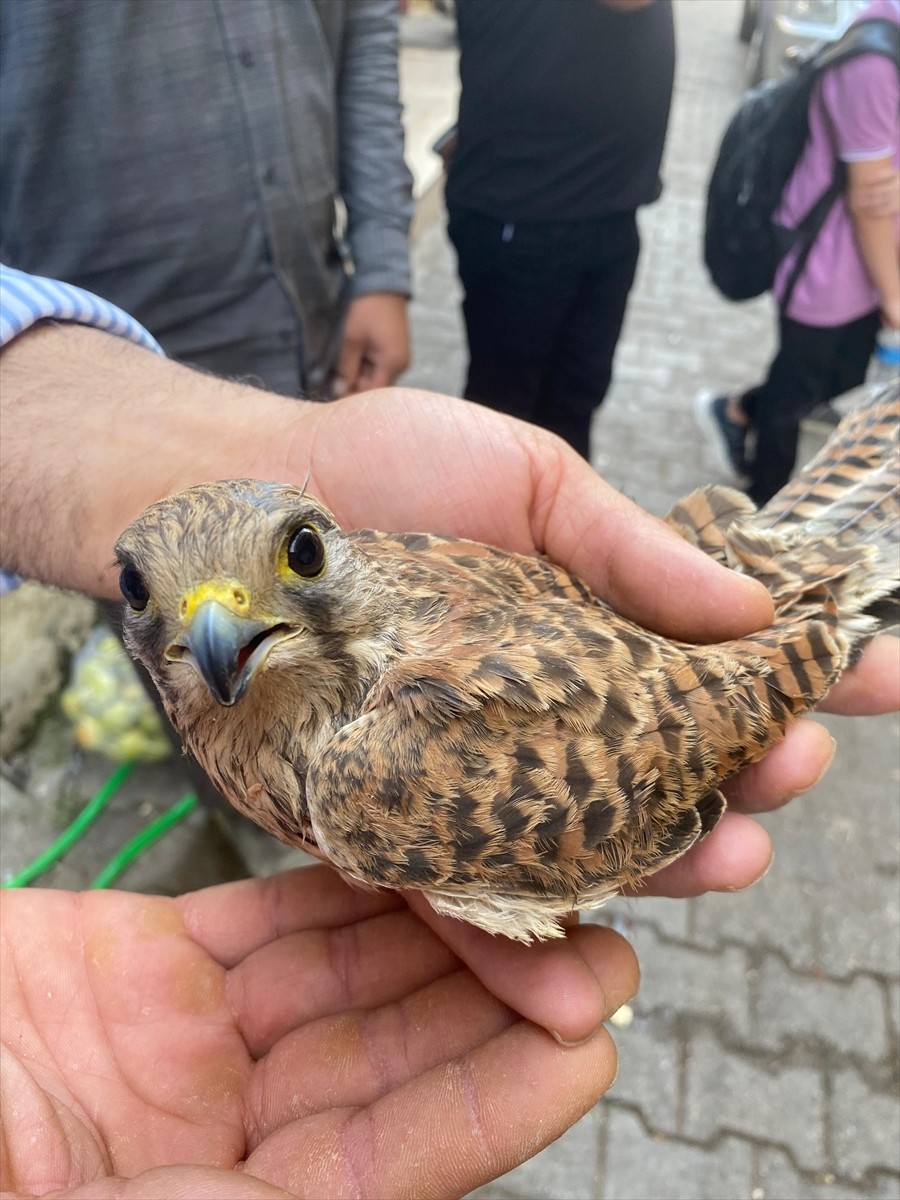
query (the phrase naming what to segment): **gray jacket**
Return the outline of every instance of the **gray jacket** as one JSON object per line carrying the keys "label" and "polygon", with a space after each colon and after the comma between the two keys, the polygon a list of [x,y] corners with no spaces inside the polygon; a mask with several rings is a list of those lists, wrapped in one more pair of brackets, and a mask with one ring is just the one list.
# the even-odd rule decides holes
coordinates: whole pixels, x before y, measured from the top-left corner
{"label": "gray jacket", "polygon": [[79,284],[123,306],[151,330],[170,354],[226,374],[256,376],[279,391],[322,390],[339,346],[341,309],[347,296],[379,291],[410,292],[407,234],[412,210],[411,179],[404,160],[397,73],[397,0],[0,0],[0,258],[13,266]]}

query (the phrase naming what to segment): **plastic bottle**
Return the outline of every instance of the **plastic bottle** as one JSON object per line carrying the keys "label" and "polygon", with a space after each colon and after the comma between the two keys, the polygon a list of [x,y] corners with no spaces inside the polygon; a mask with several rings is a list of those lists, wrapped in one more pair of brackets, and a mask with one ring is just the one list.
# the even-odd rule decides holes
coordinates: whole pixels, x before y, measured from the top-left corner
{"label": "plastic bottle", "polygon": [[868,369],[866,383],[887,384],[900,381],[900,330],[886,327],[882,327],[877,335],[876,346]]}

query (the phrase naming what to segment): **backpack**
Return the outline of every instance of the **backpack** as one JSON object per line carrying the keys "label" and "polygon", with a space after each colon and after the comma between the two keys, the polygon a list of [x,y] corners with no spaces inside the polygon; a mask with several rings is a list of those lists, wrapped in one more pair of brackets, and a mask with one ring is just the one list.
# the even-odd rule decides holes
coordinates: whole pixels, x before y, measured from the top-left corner
{"label": "backpack", "polygon": [[815,240],[831,208],[845,186],[846,166],[838,161],[832,183],[794,230],[779,226],[772,219],[808,138],[808,109],[813,88],[824,71],[865,53],[879,53],[900,61],[900,26],[887,19],[870,19],[851,26],[838,41],[815,51],[802,62],[795,74],[782,80],[765,82],[746,95],[723,136],[708,187],[703,255],[714,285],[729,300],[746,300],[771,289],[779,263],[796,245],[801,247],[781,304],[786,307]]}

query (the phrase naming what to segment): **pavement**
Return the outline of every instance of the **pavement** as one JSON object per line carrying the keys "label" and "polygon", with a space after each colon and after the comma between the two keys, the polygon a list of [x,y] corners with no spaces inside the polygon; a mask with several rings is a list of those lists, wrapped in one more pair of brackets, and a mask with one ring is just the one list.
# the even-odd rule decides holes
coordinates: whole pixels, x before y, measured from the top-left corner
{"label": "pavement", "polygon": [[[613,1034],[621,1057],[618,1079],[606,1098],[564,1137],[523,1166],[472,1195],[485,1200],[900,1200],[900,721],[892,716],[864,719],[821,718],[839,742],[834,766],[813,792],[765,818],[776,854],[768,876],[747,893],[674,900],[613,901],[600,915],[633,942],[644,970],[641,992]],[[718,476],[693,427],[690,399],[700,386],[737,386],[757,379],[772,349],[772,313],[767,299],[738,307],[723,303],[707,283],[699,258],[704,186],[720,132],[743,87],[743,48],[737,43],[738,0],[676,0],[679,60],[662,201],[641,213],[643,259],[616,361],[615,383],[594,424],[593,463],[606,479],[652,511],[662,515],[678,496]],[[71,649],[94,619],[89,605],[73,609],[71,598],[31,586],[0,599],[0,659],[3,667],[0,871],[6,876],[45,845],[109,774],[109,764],[76,748],[56,700]],[[411,160],[419,203],[414,242],[416,296],[411,309],[415,361],[404,382],[452,395],[462,386],[465,356],[453,259],[441,218],[440,169],[428,146],[452,121],[456,82],[452,24],[416,3],[404,20],[402,72]],[[265,873],[297,860],[295,854],[244,827],[198,812],[123,875],[123,888],[171,893],[252,872]],[[44,880],[53,887],[84,887],[119,845],[176,800],[189,785],[182,764],[174,760],[136,771],[89,834]],[[39,672],[20,669],[29,644],[40,649]],[[803,452],[814,449],[819,433],[809,430]]]}

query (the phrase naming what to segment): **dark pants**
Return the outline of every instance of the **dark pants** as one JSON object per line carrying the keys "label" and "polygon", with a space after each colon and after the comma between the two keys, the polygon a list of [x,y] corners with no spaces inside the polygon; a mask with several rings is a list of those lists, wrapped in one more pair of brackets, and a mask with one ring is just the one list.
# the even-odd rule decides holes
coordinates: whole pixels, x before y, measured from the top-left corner
{"label": "dark pants", "polygon": [[814,327],[789,319],[782,312],[779,323],[780,345],[765,382],[745,393],[741,401],[756,435],[755,458],[750,467],[751,483],[747,492],[758,505],[762,505],[787,483],[795,464],[801,419],[819,405],[863,382],[874,346],[879,325],[879,313],[875,311],[845,325],[833,327]]}
{"label": "dark pants", "polygon": [[503,222],[463,209],[451,208],[448,233],[457,251],[470,358],[465,397],[540,425],[560,435],[584,456],[588,458],[591,416],[608,389],[614,355],[639,254],[639,236],[634,212],[589,221]]}

